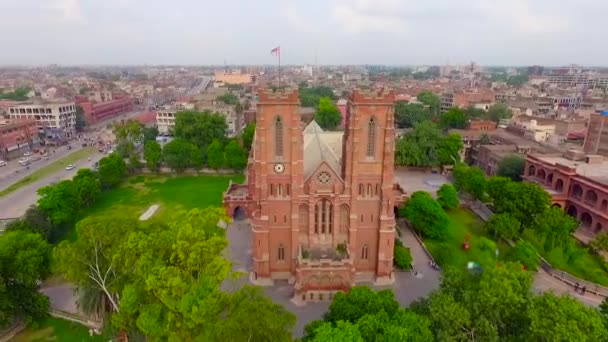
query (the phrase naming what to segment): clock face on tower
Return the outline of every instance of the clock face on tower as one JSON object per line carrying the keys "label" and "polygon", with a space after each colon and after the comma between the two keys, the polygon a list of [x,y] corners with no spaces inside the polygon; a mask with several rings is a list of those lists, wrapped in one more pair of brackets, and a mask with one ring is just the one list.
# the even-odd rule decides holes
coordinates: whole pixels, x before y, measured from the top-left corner
{"label": "clock face on tower", "polygon": [[275,173],[280,174],[284,172],[285,168],[283,164],[282,163],[278,163],[274,165],[274,169]]}

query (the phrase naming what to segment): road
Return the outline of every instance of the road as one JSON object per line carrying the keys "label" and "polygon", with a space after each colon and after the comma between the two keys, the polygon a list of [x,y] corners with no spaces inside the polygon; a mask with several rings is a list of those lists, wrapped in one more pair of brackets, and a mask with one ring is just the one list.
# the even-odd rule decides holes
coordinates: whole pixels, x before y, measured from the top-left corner
{"label": "road", "polygon": [[34,162],[29,165],[29,169],[20,165],[17,160],[8,161],[8,165],[0,168],[0,190],[4,189],[23,178],[31,174],[37,170],[54,162],[78,150],[82,149],[81,143],[72,143],[72,149],[68,150],[66,146],[62,146],[55,148],[55,153],[50,153],[48,159],[41,158],[41,160]]}
{"label": "road", "polygon": [[29,207],[37,202],[38,198],[37,190],[42,187],[58,182],[62,180],[71,179],[77,172],[81,168],[92,168],[104,155],[100,153],[95,153],[91,158],[91,160],[87,160],[76,162],[76,168],[72,170],[62,170],[54,174],[27,185],[8,195],[0,198],[0,219],[11,218],[21,217]]}

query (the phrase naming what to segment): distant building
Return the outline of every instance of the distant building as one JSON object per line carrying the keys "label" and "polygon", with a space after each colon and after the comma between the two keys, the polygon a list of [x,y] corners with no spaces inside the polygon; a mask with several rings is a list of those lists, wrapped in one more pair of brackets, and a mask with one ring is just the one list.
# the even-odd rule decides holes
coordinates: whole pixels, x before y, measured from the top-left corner
{"label": "distant building", "polygon": [[93,124],[98,122],[116,117],[129,112],[133,109],[133,99],[126,97],[116,97],[112,100],[105,102],[101,102],[97,103],[95,102],[83,101],[83,97],[77,97],[76,103],[82,108],[87,124]]}
{"label": "distant building", "polygon": [[347,105],[348,103],[346,99],[339,99],[337,102],[337,107],[341,113],[342,119],[340,127],[344,127],[346,126],[347,112]]}
{"label": "distant building", "polygon": [[441,110],[446,111],[453,107],[463,108],[472,107],[487,110],[495,103],[496,99],[494,91],[487,89],[475,89],[473,90],[464,90],[452,92],[443,92],[441,99]]}
{"label": "distant building", "polygon": [[474,131],[491,131],[496,130],[497,126],[497,123],[493,121],[489,120],[471,120],[468,125],[468,129]]}
{"label": "distant building", "polygon": [[570,215],[580,221],[583,229],[582,233],[591,236],[608,229],[608,162],[604,157],[597,155],[587,155],[579,151],[570,151],[563,156],[545,156],[534,154],[528,154],[525,169],[525,180],[539,184],[545,188],[551,195],[554,206],[562,208]]}
{"label": "distant building", "polygon": [[38,128],[36,121],[32,120],[23,120],[19,121],[10,121],[5,124],[0,124],[0,159],[7,160],[19,157],[25,152],[30,150],[33,147],[39,145]]}
{"label": "distant building", "polygon": [[75,135],[76,109],[76,104],[71,101],[50,102],[48,101],[35,101],[16,104],[8,108],[8,114],[10,119],[17,120],[34,120],[37,124],[39,132],[44,133],[48,139],[66,139]]}
{"label": "distant building", "polygon": [[250,74],[244,74],[237,72],[233,72],[219,71],[215,72],[214,81],[215,81],[214,86],[216,87],[220,87],[228,84],[232,84],[236,85],[241,84],[248,84],[254,82],[255,77]]}
{"label": "distant building", "polygon": [[601,114],[595,114],[590,116],[587,131],[587,133],[584,144],[584,152],[592,154],[599,154],[604,156],[608,156],[608,111],[605,111]]}

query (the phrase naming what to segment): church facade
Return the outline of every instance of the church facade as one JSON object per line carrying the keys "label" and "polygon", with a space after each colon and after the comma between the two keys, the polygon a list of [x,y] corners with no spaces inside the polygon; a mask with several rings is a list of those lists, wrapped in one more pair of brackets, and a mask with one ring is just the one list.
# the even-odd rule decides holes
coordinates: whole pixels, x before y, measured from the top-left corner
{"label": "church facade", "polygon": [[405,198],[402,189],[394,183],[394,91],[367,93],[357,90],[352,93],[347,107],[345,132],[325,132],[314,121],[303,128],[299,114],[299,96],[297,90],[276,91],[260,90],[257,108],[256,130],[248,167],[246,185],[232,184],[224,196],[224,205],[231,216],[242,210],[251,222],[253,269],[250,276],[253,283],[269,284],[277,280],[286,280],[294,285],[294,301],[300,302],[330,300],[337,291],[345,291],[358,282],[390,283],[394,281],[393,270],[393,250],[396,231],[394,209]]}

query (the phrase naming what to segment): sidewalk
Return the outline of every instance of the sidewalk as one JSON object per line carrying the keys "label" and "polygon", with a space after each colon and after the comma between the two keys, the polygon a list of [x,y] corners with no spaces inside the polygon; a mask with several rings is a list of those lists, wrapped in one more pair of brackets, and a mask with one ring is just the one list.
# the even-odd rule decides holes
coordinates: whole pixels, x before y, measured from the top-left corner
{"label": "sidewalk", "polygon": [[598,306],[603,300],[603,298],[587,292],[584,296],[575,292],[573,287],[553,277],[541,269],[535,274],[533,286],[536,291],[541,292],[553,292],[558,295],[569,295],[577,299],[584,304],[591,306]]}

